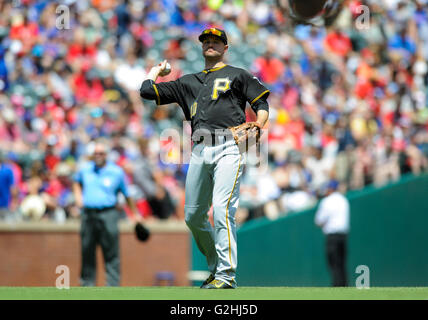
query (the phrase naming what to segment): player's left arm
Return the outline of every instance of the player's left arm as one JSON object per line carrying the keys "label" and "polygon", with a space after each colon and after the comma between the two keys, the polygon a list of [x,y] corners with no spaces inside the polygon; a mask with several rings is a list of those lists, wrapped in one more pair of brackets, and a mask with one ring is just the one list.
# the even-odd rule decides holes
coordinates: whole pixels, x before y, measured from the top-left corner
{"label": "player's left arm", "polygon": [[243,92],[247,101],[249,102],[251,107],[256,114],[257,118],[256,122],[260,125],[260,129],[264,127],[268,119],[269,113],[269,107],[267,99],[270,93],[270,91],[261,83],[259,79],[248,72],[244,72],[241,78],[243,91]]}
{"label": "player's left arm", "polygon": [[255,112],[257,116],[256,123],[259,127],[258,129],[255,127],[251,129],[254,133],[257,131],[259,132],[259,138],[263,133],[262,129],[263,129],[268,119],[269,114],[268,109],[269,108],[268,103],[265,96],[260,99],[251,105],[252,108]]}
{"label": "player's left arm", "polygon": [[257,119],[256,121],[260,126],[262,128],[264,127],[268,119],[269,114],[267,110],[261,109],[262,110],[258,110],[257,115]]}

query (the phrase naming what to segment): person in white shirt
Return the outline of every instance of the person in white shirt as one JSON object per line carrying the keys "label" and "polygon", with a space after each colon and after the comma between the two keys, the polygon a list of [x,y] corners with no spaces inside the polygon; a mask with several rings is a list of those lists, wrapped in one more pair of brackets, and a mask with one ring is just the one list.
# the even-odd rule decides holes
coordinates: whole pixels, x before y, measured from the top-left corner
{"label": "person in white shirt", "polygon": [[328,183],[326,195],[320,202],[319,206],[315,215],[315,224],[322,228],[323,233],[326,235],[326,252],[328,264],[332,277],[332,282],[333,286],[347,286],[346,265],[346,253],[347,237],[349,230],[350,208],[349,202],[346,197],[337,191],[338,186],[338,182],[333,180]]}

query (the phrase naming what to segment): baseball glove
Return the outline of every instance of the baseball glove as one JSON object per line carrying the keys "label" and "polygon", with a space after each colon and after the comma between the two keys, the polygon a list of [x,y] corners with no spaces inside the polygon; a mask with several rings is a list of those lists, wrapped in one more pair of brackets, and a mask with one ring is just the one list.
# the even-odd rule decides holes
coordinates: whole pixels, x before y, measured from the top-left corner
{"label": "baseball glove", "polygon": [[344,0],[277,0],[277,4],[281,12],[289,19],[286,20],[290,23],[289,27],[294,28],[297,24],[309,25],[317,27],[331,27],[342,10]]}
{"label": "baseball glove", "polygon": [[135,232],[136,236],[139,241],[144,242],[148,240],[150,236],[150,232],[142,223],[138,222],[135,226]]}
{"label": "baseball glove", "polygon": [[261,129],[260,125],[256,122],[247,122],[240,125],[233,127],[229,128],[232,133],[233,137],[241,152],[245,152],[253,145],[259,143],[261,133]]}

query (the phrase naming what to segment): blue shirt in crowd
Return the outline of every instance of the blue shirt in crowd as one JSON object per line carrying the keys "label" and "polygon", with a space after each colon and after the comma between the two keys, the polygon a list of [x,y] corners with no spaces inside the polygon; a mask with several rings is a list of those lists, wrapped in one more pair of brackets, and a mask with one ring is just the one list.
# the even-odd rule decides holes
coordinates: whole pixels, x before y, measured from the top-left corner
{"label": "blue shirt in crowd", "polygon": [[128,197],[128,193],[125,181],[125,174],[122,168],[111,162],[107,162],[104,167],[99,168],[95,166],[95,162],[90,162],[77,172],[74,177],[74,181],[80,183],[82,187],[83,201],[83,206],[86,208],[97,208],[97,209],[115,206],[117,201],[117,195],[119,191],[126,197]]}
{"label": "blue shirt in crowd", "polygon": [[12,169],[9,166],[5,164],[0,164],[0,208],[8,208],[9,206],[10,199],[11,195],[11,188],[14,183],[14,178]]}

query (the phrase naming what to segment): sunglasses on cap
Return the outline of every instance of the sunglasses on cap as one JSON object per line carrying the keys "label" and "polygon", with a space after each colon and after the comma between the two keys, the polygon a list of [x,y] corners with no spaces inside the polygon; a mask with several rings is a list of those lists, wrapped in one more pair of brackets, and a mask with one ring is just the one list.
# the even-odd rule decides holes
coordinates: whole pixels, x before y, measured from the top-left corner
{"label": "sunglasses on cap", "polygon": [[221,37],[222,33],[222,32],[214,28],[209,28],[211,29],[204,30],[202,34],[207,35],[207,34],[211,34]]}
{"label": "sunglasses on cap", "polygon": [[206,37],[210,35],[216,36],[220,38],[223,42],[225,44],[227,44],[227,38],[226,33],[222,30],[215,28],[210,28],[205,30],[200,34],[199,38],[200,42],[203,42]]}

